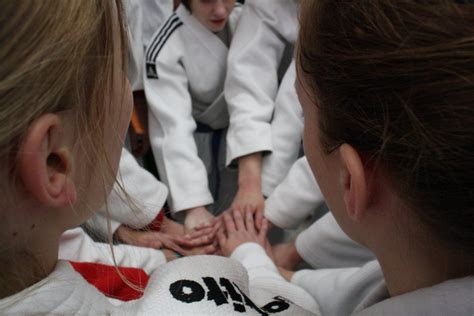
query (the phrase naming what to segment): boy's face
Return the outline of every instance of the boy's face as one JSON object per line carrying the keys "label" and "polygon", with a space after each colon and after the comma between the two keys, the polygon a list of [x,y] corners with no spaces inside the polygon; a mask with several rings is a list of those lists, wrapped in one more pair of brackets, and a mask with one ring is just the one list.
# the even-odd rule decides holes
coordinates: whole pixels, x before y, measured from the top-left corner
{"label": "boy's face", "polygon": [[220,31],[224,28],[233,9],[235,4],[235,0],[191,0],[190,3],[191,11],[194,17],[202,24],[211,31],[215,33]]}

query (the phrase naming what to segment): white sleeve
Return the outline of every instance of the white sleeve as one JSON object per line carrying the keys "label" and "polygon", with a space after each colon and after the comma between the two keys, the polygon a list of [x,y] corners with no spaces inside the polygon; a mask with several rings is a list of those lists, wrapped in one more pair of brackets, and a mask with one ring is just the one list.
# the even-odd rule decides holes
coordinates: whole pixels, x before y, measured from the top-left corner
{"label": "white sleeve", "polygon": [[209,190],[207,172],[204,164],[199,157],[193,134],[196,129],[196,123],[192,115],[192,100],[189,92],[187,75],[181,61],[181,53],[185,50],[176,30],[163,47],[156,60],[156,69],[159,80],[145,77],[144,82],[146,96],[149,107],[149,132],[151,145],[160,176],[164,183],[168,186],[170,193],[168,200],[172,212],[176,212],[213,203],[213,198]]}
{"label": "white sleeve", "polygon": [[375,291],[379,291],[380,287],[384,285],[384,278],[380,267],[377,261],[371,261],[362,267],[354,268],[330,269],[304,270],[297,271],[293,276],[291,282],[301,287],[310,293],[317,302],[319,303],[322,315],[352,315],[357,308],[364,300],[368,296]]}
{"label": "white sleeve", "polygon": [[[277,268],[261,246],[255,243],[244,243],[235,249],[230,258],[239,262],[247,269],[249,276],[249,286],[251,297],[259,297],[256,292],[263,290],[270,291],[277,295],[281,296],[313,313],[319,313],[319,309],[318,305],[308,293],[300,288],[286,281],[279,273]],[[255,303],[260,303],[257,299]]]}
{"label": "white sleeve", "polygon": [[298,160],[291,168],[286,177],[266,200],[265,205],[264,214],[267,219],[275,225],[284,229],[293,229],[298,227],[320,204],[324,202],[324,198],[309,166],[306,155]]}
{"label": "white sleeve", "polygon": [[85,224],[87,228],[87,232],[95,239],[104,240],[108,240],[108,236],[109,232],[108,228],[108,224],[110,221],[110,235],[113,236],[117,230],[117,229],[123,224],[102,213],[98,212],[92,216]]}
{"label": "white sleeve", "polygon": [[168,192],[167,188],[150,173],[139,165],[133,155],[123,148],[119,167],[118,178],[117,180],[125,190],[125,194],[118,183],[115,184],[112,191],[109,196],[106,207],[101,208],[95,216],[88,220],[86,224],[96,233],[103,237],[107,237],[107,217],[112,221],[112,234],[122,224],[136,229],[140,229],[148,225],[157,217],[163,206],[166,200]]}
{"label": "white sleeve", "polygon": [[342,230],[331,213],[328,213],[305,230],[299,234],[296,240],[296,247],[299,255],[309,264],[315,268],[329,268],[352,267],[360,266],[376,258],[370,250],[349,238]]}
{"label": "white sleeve", "polygon": [[292,44],[286,41],[285,36],[288,29],[297,29],[297,9],[293,1],[283,0],[248,0],[244,6],[241,18],[232,42],[228,58],[228,66],[225,87],[225,96],[229,107],[230,123],[227,138],[227,151],[226,164],[228,165],[235,159],[248,154],[272,150],[272,140],[270,123],[274,109],[274,102],[278,88],[278,69],[287,45]]}
{"label": "white sleeve", "polygon": [[113,246],[113,253],[117,262],[114,262],[110,245],[106,243],[102,243],[94,242],[80,227],[66,231],[61,237],[58,258],[60,259],[85,262],[98,263],[109,265],[117,264],[117,266],[137,268],[143,269],[145,272],[150,273],[160,265],[166,263],[166,259],[164,255],[161,251],[150,248],[145,248],[121,244]]}
{"label": "white sleeve", "polygon": [[173,12],[173,1],[169,0],[139,0],[141,8],[143,17],[142,22],[142,40],[143,46],[148,46],[151,39],[153,35],[163,24],[166,20]]}
{"label": "white sleeve", "polygon": [[278,91],[275,103],[275,109],[271,123],[272,151],[270,154],[264,156],[262,168],[262,190],[265,196],[270,196],[273,191],[282,181],[288,173],[288,172],[297,159],[301,148],[303,131],[303,113],[296,92],[294,85],[296,76],[295,64],[293,60],[287,71]]}
{"label": "white sleeve", "polygon": [[143,20],[142,8],[140,6],[140,0],[129,0],[124,2],[124,9],[127,20],[128,30],[127,34],[128,42],[128,77],[133,91],[143,90],[142,68],[144,49],[142,40],[143,36],[142,30]]}

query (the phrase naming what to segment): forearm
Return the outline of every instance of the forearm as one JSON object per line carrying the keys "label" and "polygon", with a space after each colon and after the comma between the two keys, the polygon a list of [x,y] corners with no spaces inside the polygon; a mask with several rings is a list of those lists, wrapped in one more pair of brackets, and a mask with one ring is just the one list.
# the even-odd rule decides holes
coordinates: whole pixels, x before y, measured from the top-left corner
{"label": "forearm", "polygon": [[261,181],[262,159],[262,155],[260,152],[241,157],[239,160],[239,173],[238,180],[239,188],[248,188],[261,190]]}

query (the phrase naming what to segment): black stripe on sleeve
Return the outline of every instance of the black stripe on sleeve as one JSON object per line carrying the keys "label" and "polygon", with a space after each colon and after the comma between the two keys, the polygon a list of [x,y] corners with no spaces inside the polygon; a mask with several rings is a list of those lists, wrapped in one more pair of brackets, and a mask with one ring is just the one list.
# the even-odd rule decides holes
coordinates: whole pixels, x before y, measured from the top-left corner
{"label": "black stripe on sleeve", "polygon": [[166,43],[169,38],[176,29],[177,29],[184,24],[182,22],[178,22],[180,23],[175,24],[168,34],[166,36],[155,48],[156,48],[156,52],[153,54],[152,55],[150,60],[151,62],[155,62],[155,61],[158,56],[158,55]]}
{"label": "black stripe on sleeve", "polygon": [[146,56],[147,61],[151,61],[151,55],[152,57],[156,50],[156,47],[160,45],[163,40],[175,24],[179,22],[179,17],[174,14],[168,20],[155,37],[152,42],[147,51]]}

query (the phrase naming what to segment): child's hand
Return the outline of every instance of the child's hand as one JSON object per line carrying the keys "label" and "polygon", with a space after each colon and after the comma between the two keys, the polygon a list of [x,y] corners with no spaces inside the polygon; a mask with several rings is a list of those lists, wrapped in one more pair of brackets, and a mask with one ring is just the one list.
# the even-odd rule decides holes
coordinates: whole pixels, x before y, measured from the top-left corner
{"label": "child's hand", "polygon": [[[213,253],[217,250],[213,243],[214,238],[209,236],[209,232],[204,230],[194,232],[185,237],[183,236],[176,236],[165,233],[152,231],[148,232],[138,231],[129,228],[125,226],[120,226],[115,233],[118,239],[123,243],[141,247],[160,249],[165,248],[173,251],[183,256],[188,256],[188,255]],[[194,250],[199,248],[199,251]]]}
{"label": "child's hand", "polygon": [[212,224],[215,218],[203,205],[202,207],[198,207],[190,209],[186,211],[186,217],[184,221],[184,226],[185,232],[187,235],[198,228],[205,227]]}
{"label": "child's hand", "polygon": [[235,211],[239,211],[242,213],[249,211],[255,216],[256,228],[261,229],[263,218],[263,213],[265,202],[263,195],[260,189],[261,188],[257,188],[241,186],[238,191],[229,209]]}
{"label": "child's hand", "polygon": [[172,220],[165,216],[161,225],[160,232],[172,235],[179,236],[184,236],[185,232],[184,225]]}
{"label": "child's hand", "polygon": [[288,270],[294,270],[298,264],[302,262],[303,260],[298,253],[294,241],[292,242],[274,245],[272,251],[274,258],[275,264],[278,266]]}
{"label": "child's hand", "polygon": [[226,256],[230,256],[235,249],[242,244],[248,242],[255,242],[259,244],[263,247],[265,247],[266,241],[266,235],[268,231],[268,223],[266,219],[262,219],[262,225],[261,230],[257,231],[253,217],[253,213],[247,210],[244,215],[245,219],[243,217],[241,211],[233,211],[231,215],[228,211],[223,215],[223,219],[225,231],[221,230],[216,234],[222,255]]}

